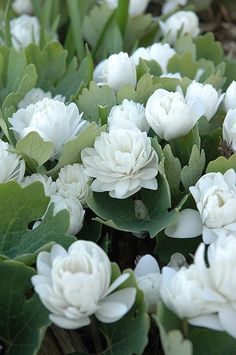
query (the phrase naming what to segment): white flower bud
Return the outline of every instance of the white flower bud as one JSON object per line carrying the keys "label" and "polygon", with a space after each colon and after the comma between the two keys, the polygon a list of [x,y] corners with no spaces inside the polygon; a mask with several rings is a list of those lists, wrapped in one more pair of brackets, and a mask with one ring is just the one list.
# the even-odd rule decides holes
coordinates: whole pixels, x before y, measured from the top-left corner
{"label": "white flower bud", "polygon": [[167,36],[168,40],[171,44],[175,44],[178,35],[182,36],[186,34],[190,35],[194,38],[197,37],[200,32],[199,25],[199,21],[197,16],[194,12],[190,11],[179,11],[170,16],[165,22],[160,21],[160,24],[162,32],[164,36]]}
{"label": "white flower bud", "polygon": [[109,128],[114,128],[112,127],[119,128],[128,128],[128,125],[131,129],[134,128],[138,128],[139,130],[148,132],[148,131],[150,127],[146,120],[145,114],[145,110],[144,106],[138,103],[124,99],[121,105],[113,106],[113,107],[108,117],[108,124]]}
{"label": "white flower bud", "polygon": [[166,14],[166,13],[174,11],[179,5],[183,6],[186,5],[188,0],[165,0],[165,2],[162,8],[162,14]]}
{"label": "white flower bud", "polygon": [[58,178],[56,182],[58,188],[59,194],[65,198],[77,198],[83,206],[86,204],[85,199],[88,193],[89,188],[88,183],[90,179],[85,172],[85,167],[81,164],[75,164],[71,165],[67,165],[60,169]]}
{"label": "white flower bud", "polygon": [[226,110],[227,112],[230,109],[235,109],[236,107],[236,81],[232,81],[227,90],[225,94],[224,102]]}
{"label": "white flower bud", "polygon": [[64,103],[54,99],[44,98],[43,100],[28,106],[24,109],[19,109],[9,120],[13,127],[11,128],[15,133],[16,138],[24,138],[29,132],[37,132],[44,141],[48,141],[54,143],[53,153],[50,160],[58,159],[64,145],[68,141],[76,136],[81,130],[87,121],[81,119],[82,114],[80,114],[76,104],[72,103],[67,106]]}
{"label": "white flower bud", "polygon": [[148,122],[151,127],[159,137],[163,138],[168,141],[178,137],[186,135],[192,129],[204,112],[204,108],[202,103],[197,99],[185,100],[182,92],[169,92],[163,89],[157,89],[149,98],[147,102],[146,109],[146,118]]}
{"label": "white flower bud", "polygon": [[128,55],[127,53],[121,52],[117,54],[113,54],[107,59],[98,64],[94,71],[94,81],[99,85],[107,85],[117,91],[124,86],[129,85],[136,87],[137,77],[135,64],[133,61]]}
{"label": "white flower bud", "polygon": [[224,120],[223,125],[223,139],[230,144],[231,147],[234,152],[236,152],[236,108],[234,109],[229,109],[229,110]]}
{"label": "white flower bud", "polygon": [[163,73],[167,73],[167,66],[170,59],[171,58],[176,54],[176,52],[173,48],[172,49],[168,43],[163,44],[161,43],[156,43],[146,48],[143,47],[139,48],[133,53],[131,57],[134,61],[137,66],[139,62],[140,57],[141,58],[148,61],[153,60],[157,62],[160,66],[162,70]]}
{"label": "white flower bud", "polygon": [[34,43],[39,44],[40,38],[40,25],[37,17],[26,15],[22,15],[16,18],[15,18],[10,21],[10,30],[12,38],[12,43],[13,45],[17,50],[21,48],[27,47],[30,43]]}
{"label": "white flower bud", "polygon": [[[129,5],[129,9],[128,11],[130,16],[133,17],[140,15],[144,12],[150,0],[130,0]],[[118,0],[105,0],[107,6],[113,9],[117,8],[118,4]]]}
{"label": "white flower bud", "polygon": [[86,168],[86,173],[95,179],[91,185],[92,190],[98,192],[108,191],[111,197],[123,199],[129,197],[138,191],[142,188],[157,190],[157,183],[156,176],[158,172],[158,157],[154,149],[152,148],[150,139],[145,132],[141,132],[138,130],[113,129],[108,133],[103,132],[95,141],[94,148],[84,148],[81,154],[82,160]]}
{"label": "white flower bud", "polygon": [[31,279],[35,289],[45,307],[51,312],[50,317],[51,321],[60,327],[67,329],[75,329],[90,324],[90,316],[94,314],[101,322],[108,323],[116,322],[124,316],[130,309],[135,301],[136,289],[131,287],[112,292],[129,277],[128,273],[120,275],[110,286],[111,280],[111,265],[107,255],[99,246],[92,242],[80,240],[75,242],[69,247],[68,252],[58,244],[54,244],[50,253],[44,251],[39,253],[37,260],[37,270],[38,274]]}
{"label": "white flower bud", "polygon": [[[25,108],[31,104],[35,104],[39,101],[43,100],[44,98],[48,98],[52,99],[52,92],[44,92],[42,89],[38,88],[34,88],[30,90],[21,101],[17,104],[18,109],[23,108]],[[64,97],[61,95],[56,95],[53,99],[56,100],[60,101],[65,102],[65,97]]]}
{"label": "white flower bud", "polygon": [[13,4],[12,2],[12,7],[15,12],[19,15],[26,14],[31,14],[33,12],[33,8],[31,0],[14,0]]}
{"label": "white flower bud", "polygon": [[219,106],[222,101],[224,97],[224,94],[220,95],[219,94],[215,88],[210,84],[204,84],[193,81],[188,87],[187,89],[185,98],[188,100],[197,98],[203,103],[205,111],[204,115],[205,115],[208,121],[209,121],[213,118],[217,111]]}

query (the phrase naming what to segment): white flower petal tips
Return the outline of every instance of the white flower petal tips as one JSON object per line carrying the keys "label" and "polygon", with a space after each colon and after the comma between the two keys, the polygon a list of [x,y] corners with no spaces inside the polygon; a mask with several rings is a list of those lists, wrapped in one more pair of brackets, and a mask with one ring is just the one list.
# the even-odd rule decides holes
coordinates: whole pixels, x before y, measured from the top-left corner
{"label": "white flower petal tips", "polygon": [[83,149],[81,155],[83,163],[86,168],[86,172],[88,176],[95,178],[91,186],[92,190],[96,192],[103,192],[108,191],[110,196],[116,198],[123,199],[128,197],[139,191],[142,187],[154,190],[157,190],[157,183],[156,176],[158,172],[158,157],[154,149],[152,148],[150,139],[145,132],[141,132],[138,130],[113,129],[108,133],[103,132],[95,141],[94,148],[87,148]]}
{"label": "white flower petal tips", "polygon": [[[42,302],[47,309],[51,312],[50,318],[57,326],[67,329],[74,329],[88,325],[90,321],[89,317],[94,314],[101,321],[107,323],[115,322],[121,318],[130,310],[134,303],[136,295],[136,288],[126,288],[110,293],[113,288],[113,283],[110,287],[111,275],[111,264],[106,254],[99,246],[92,242],[79,240],[73,243],[70,247],[67,252],[60,246],[55,243],[50,253],[46,252],[39,253],[37,260],[37,266],[38,274],[32,277],[32,283]],[[129,275],[123,274],[115,280],[117,287],[126,280]]]}

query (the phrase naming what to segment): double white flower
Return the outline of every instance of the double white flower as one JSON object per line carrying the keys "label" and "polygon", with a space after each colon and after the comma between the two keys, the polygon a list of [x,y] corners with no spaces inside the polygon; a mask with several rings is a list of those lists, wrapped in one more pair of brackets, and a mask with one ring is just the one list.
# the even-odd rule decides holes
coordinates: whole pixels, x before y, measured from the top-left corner
{"label": "double white flower", "polygon": [[67,329],[75,329],[90,324],[90,316],[94,314],[101,322],[108,323],[117,321],[125,315],[130,309],[135,301],[136,289],[129,287],[113,292],[113,291],[130,277],[128,273],[123,274],[119,277],[111,284],[111,264],[108,257],[105,253],[99,246],[92,242],[79,240],[73,243],[67,251],[57,243],[53,246],[50,253],[46,252],[40,252],[37,259],[37,267],[38,275],[32,277],[32,282],[36,291],[45,307],[51,312],[50,317],[51,321],[60,327]]}
{"label": "double white flower", "polygon": [[178,92],[172,92],[162,89],[157,89],[148,99],[146,107],[146,118],[149,124],[158,136],[168,141],[178,137],[186,135],[192,129],[199,119],[204,113],[204,107],[201,101],[197,98],[185,98],[180,88]]}
{"label": "double white flower", "polygon": [[43,100],[44,98],[48,98],[64,102],[66,98],[61,95],[57,95],[54,97],[52,97],[52,93],[50,91],[46,92],[39,88],[33,88],[28,92],[22,100],[18,103],[17,107],[20,109],[20,108],[24,108],[24,109],[31,104],[35,104],[39,101]]}
{"label": "double white flower", "polygon": [[95,178],[91,185],[92,190],[98,192],[108,191],[111,197],[123,199],[129,197],[138,191],[142,188],[157,190],[157,183],[156,176],[158,172],[158,157],[151,145],[151,141],[147,134],[138,130],[132,130],[122,129],[111,129],[109,133],[103,132],[95,141],[94,148],[87,148],[83,149],[81,156],[86,169],[86,173],[91,177]]}
{"label": "double white flower", "polygon": [[0,183],[7,182],[5,181],[11,180],[15,180],[19,182],[21,181],[24,175],[25,171],[25,163],[17,154],[10,152],[11,147],[8,143],[1,140],[0,141]]}
{"label": "double white flower", "polygon": [[163,44],[161,43],[156,43],[146,48],[142,47],[138,48],[132,55],[131,57],[134,61],[137,66],[139,63],[139,59],[141,58],[148,61],[153,60],[157,62],[160,66],[162,70],[163,73],[167,73],[167,66],[170,59],[171,58],[176,54],[176,52],[173,48],[172,49],[168,43]]}
{"label": "double white flower", "polygon": [[121,105],[113,106],[113,107],[108,117],[108,124],[109,128],[122,128],[133,129],[137,128],[141,131],[149,132],[148,131],[150,127],[146,119],[145,114],[145,110],[144,106],[138,103],[124,99]]}
{"label": "double white flower", "polygon": [[[145,10],[150,0],[130,0],[128,12],[131,17],[134,17],[142,14]],[[117,8],[118,4],[118,0],[105,0],[106,3],[109,7],[113,9]]]}
{"label": "double white flower", "polygon": [[54,146],[52,155],[50,159],[53,160],[58,159],[64,145],[68,141],[76,136],[87,122],[81,119],[82,114],[80,114],[76,104],[72,103],[67,106],[63,102],[45,97],[43,100],[28,106],[24,109],[20,109],[8,120],[12,125],[12,130],[15,132],[16,138],[24,138],[29,132],[37,132],[43,140],[52,142]]}
{"label": "double white flower", "polygon": [[177,238],[190,238],[202,234],[203,240],[206,244],[212,243],[218,238],[220,237],[224,239],[229,234],[236,237],[236,172],[232,169],[227,170],[223,175],[220,173],[209,173],[201,177],[195,186],[190,187],[189,189],[195,200],[198,211],[187,209],[180,212],[179,218],[176,224],[165,229],[165,233],[169,236]]}
{"label": "double white flower", "polygon": [[161,289],[161,297],[165,304],[169,308],[181,318],[186,318],[190,324],[197,326],[201,326],[212,329],[228,332],[231,336],[236,337],[236,285],[235,278],[232,276],[236,270],[236,261],[235,257],[236,249],[236,240],[234,236],[229,236],[224,239],[218,239],[215,243],[211,244],[208,250],[208,262],[209,266],[206,265],[204,252],[205,248],[204,244],[200,245],[196,253],[194,263],[187,269],[183,267],[177,272],[168,267],[163,269]]}
{"label": "double white flower", "polygon": [[137,80],[136,67],[133,59],[129,57],[127,53],[121,52],[117,54],[112,54],[109,58],[104,60],[98,64],[94,71],[93,78],[95,82],[99,85],[107,85],[117,91],[124,86],[129,85],[135,88]]}

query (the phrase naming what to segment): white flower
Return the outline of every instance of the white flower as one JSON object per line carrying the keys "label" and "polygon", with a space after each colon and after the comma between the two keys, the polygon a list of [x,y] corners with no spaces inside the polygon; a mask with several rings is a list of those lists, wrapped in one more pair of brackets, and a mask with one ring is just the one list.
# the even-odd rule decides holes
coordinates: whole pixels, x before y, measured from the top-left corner
{"label": "white flower", "polygon": [[76,235],[81,229],[83,225],[84,218],[85,212],[79,200],[74,198],[65,198],[60,195],[61,194],[56,194],[51,196],[51,200],[49,204],[54,203],[54,207],[53,214],[55,215],[60,211],[65,209],[69,212],[70,222],[68,232],[69,234]]}
{"label": "white flower", "polygon": [[174,79],[182,80],[181,74],[177,72],[178,73],[169,73],[163,74],[159,77],[163,78],[167,78]]}
{"label": "white flower", "polygon": [[149,98],[147,102],[146,109],[146,118],[148,122],[151,127],[159,137],[163,138],[168,141],[177,137],[186,135],[192,129],[204,112],[204,108],[202,104],[199,99],[195,99],[185,100],[182,92],[170,92],[166,90],[162,89],[157,89]]}
{"label": "white flower", "polygon": [[161,43],[156,43],[146,48],[142,47],[138,48],[132,55],[131,57],[134,61],[137,66],[139,62],[140,57],[141,58],[148,61],[153,60],[157,62],[160,66],[162,70],[163,73],[167,73],[167,66],[170,59],[171,58],[176,54],[176,52],[173,48],[172,49],[168,43],[163,44]]}
{"label": "white flower", "polygon": [[138,191],[142,188],[157,190],[157,183],[156,176],[158,172],[158,157],[154,149],[152,148],[150,139],[145,132],[141,132],[137,130],[114,129],[107,133],[103,132],[95,141],[94,148],[87,148],[83,149],[81,156],[86,169],[86,173],[95,179],[91,186],[92,190],[98,192],[108,191],[111,197],[123,199],[129,197]]}
{"label": "white flower", "polygon": [[53,181],[51,177],[37,173],[38,174],[33,174],[30,176],[25,177],[21,182],[22,187],[23,186],[26,186],[35,182],[40,182],[42,183],[44,187],[45,195],[50,197],[50,196],[54,195],[57,191],[57,187],[55,182]]}
{"label": "white flower", "polygon": [[113,106],[113,107],[108,117],[108,124],[109,128],[113,127],[118,128],[123,128],[130,126],[130,128],[138,128],[139,130],[148,132],[148,131],[150,127],[146,120],[145,114],[145,110],[144,106],[138,103],[124,99],[121,105]]}
{"label": "white flower", "polygon": [[12,38],[12,43],[15,48],[18,49],[26,47],[31,43],[33,42],[34,43],[39,44],[40,38],[40,25],[37,17],[26,15],[22,15],[16,18],[15,18],[10,21],[10,30]]}
{"label": "white flower", "polygon": [[190,238],[202,234],[203,240],[206,244],[212,243],[219,237],[223,238],[230,234],[236,236],[236,172],[232,169],[228,169],[223,175],[220,173],[210,173],[206,174],[199,179],[196,185],[189,188],[189,189],[195,200],[198,211],[188,209],[181,211],[179,218],[176,224],[169,227],[164,232],[169,236],[177,238]]}
{"label": "white flower", "polygon": [[229,143],[230,143],[231,147],[234,152],[236,152],[236,108],[234,109],[229,109],[229,110],[224,120],[223,125],[223,139]]}
{"label": "white flower", "polygon": [[[128,11],[130,16],[133,17],[140,15],[144,12],[150,0],[130,0],[129,5],[129,9]],[[107,6],[113,9],[117,8],[118,4],[118,0],[105,0]]]}
{"label": "white flower", "polygon": [[134,87],[136,86],[137,79],[136,68],[135,64],[132,59],[128,55],[127,53],[121,52],[117,54],[113,54],[107,59],[98,64],[94,71],[94,81],[99,85],[107,85],[117,91],[121,88],[126,85],[130,85]]}
{"label": "white flower", "polygon": [[165,14],[174,10],[180,5],[182,6],[186,5],[188,0],[165,0],[165,2],[162,8],[162,14]]}
{"label": "white flower", "polygon": [[87,121],[81,120],[82,113],[80,114],[76,105],[77,104],[72,103],[67,106],[64,103],[54,99],[44,98],[43,100],[29,106],[25,109],[19,109],[9,120],[13,127],[11,128],[15,131],[16,138],[24,138],[29,132],[37,132],[44,141],[51,141],[54,145],[53,154],[50,160],[58,159],[61,151],[65,143],[76,136]]}
{"label": "white flower", "polygon": [[44,251],[39,253],[37,260],[37,268],[38,274],[31,279],[35,289],[44,305],[51,313],[49,317],[54,324],[66,329],[74,329],[88,325],[90,321],[89,317],[94,314],[101,322],[110,323],[117,321],[125,315],[131,308],[135,300],[136,292],[136,288],[126,288],[112,292],[119,286],[129,277],[128,273],[124,274],[119,277],[110,285],[112,272],[110,262],[106,254],[99,246],[92,242],[80,240],[75,242],[69,247],[68,252],[58,244],[54,244],[50,253]]}
{"label": "white flower", "polygon": [[[18,109],[23,108],[25,108],[31,104],[34,104],[44,99],[45,98],[52,98],[52,93],[50,92],[44,92],[42,89],[38,88],[34,88],[30,90],[21,101],[17,104]],[[66,98],[61,95],[57,95],[52,99],[64,102]]]}
{"label": "white flower", "polygon": [[33,8],[31,0],[14,0],[12,7],[15,12],[20,15],[25,14],[31,14],[33,12]]}
{"label": "white flower", "polygon": [[160,24],[162,32],[164,36],[167,36],[168,40],[172,45],[176,42],[177,36],[182,36],[186,34],[191,35],[193,38],[198,36],[199,32],[200,32],[199,25],[199,21],[197,16],[194,12],[190,11],[179,11],[170,16],[165,22],[160,21]]}
{"label": "white flower", "polygon": [[9,151],[11,149],[13,149],[8,143],[3,141],[0,138],[0,183],[7,182],[5,181],[11,180],[15,180],[19,182],[21,181],[24,175],[25,171],[25,162],[16,154]]}
{"label": "white flower", "polygon": [[228,88],[227,89],[225,95],[224,102],[226,110],[227,112],[230,109],[235,109],[236,107],[236,81],[232,81]]}
{"label": "white flower", "polygon": [[211,299],[212,295],[208,274],[204,261],[204,245],[201,244],[195,256],[195,263],[191,265],[187,268],[183,267],[177,271],[168,267],[164,267],[162,270],[162,281],[160,290],[161,298],[165,305],[182,319],[187,319],[189,323],[193,324],[197,323],[199,319],[206,320],[208,328],[219,330],[221,330],[218,318],[216,314],[217,308],[217,296],[215,299]]}
{"label": "white flower", "polygon": [[158,264],[156,260],[151,255],[147,254],[140,259],[137,264],[134,271],[137,281],[139,288],[143,291],[144,295],[144,299],[148,306],[148,313],[156,313],[158,304],[160,300],[160,288],[161,278],[160,269]]}
{"label": "white flower", "polygon": [[74,164],[72,165],[67,165],[62,168],[59,173],[58,180],[57,178],[56,182],[59,192],[59,194],[65,198],[77,198],[82,205],[86,204],[85,198],[86,198],[89,188],[88,184],[89,178],[85,172],[85,167],[81,164]]}
{"label": "white flower", "polygon": [[210,84],[204,84],[193,81],[188,87],[186,93],[186,98],[187,100],[197,98],[203,103],[205,109],[205,113],[204,114],[206,117],[208,121],[210,121],[217,111],[219,106],[222,101],[224,97],[224,94],[220,95],[219,94],[215,88]]}

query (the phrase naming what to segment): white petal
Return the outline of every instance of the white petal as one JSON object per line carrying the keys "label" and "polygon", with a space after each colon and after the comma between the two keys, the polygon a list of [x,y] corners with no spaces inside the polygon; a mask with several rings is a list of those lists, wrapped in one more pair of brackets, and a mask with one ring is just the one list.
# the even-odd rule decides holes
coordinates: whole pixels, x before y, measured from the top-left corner
{"label": "white petal", "polygon": [[50,314],[49,317],[52,322],[58,326],[65,329],[76,329],[81,327],[86,326],[90,324],[90,319],[87,317],[75,320],[76,319],[70,319],[63,317]]}
{"label": "white petal", "polygon": [[200,326],[215,330],[222,331],[224,330],[220,321],[218,315],[212,314],[208,314],[210,315],[202,315],[188,320],[190,324],[196,326]]}
{"label": "white petal", "polygon": [[129,273],[125,273],[123,274],[116,279],[110,286],[107,290],[105,294],[104,293],[104,297],[105,297],[112,292],[119,286],[124,282],[130,277],[130,274]]}
{"label": "white petal", "polygon": [[219,318],[222,324],[225,331],[229,333],[232,337],[236,338],[236,312],[232,307],[228,306],[229,307],[225,306],[219,313]]}
{"label": "white petal", "polygon": [[160,269],[158,264],[155,258],[152,256],[148,254],[142,257],[137,264],[134,270],[134,272],[137,277],[144,276],[150,273],[160,273]]}
{"label": "white petal", "polygon": [[134,288],[126,288],[117,291],[103,299],[98,305],[99,309],[98,310],[95,314],[97,318],[101,321],[105,323],[109,323],[114,322],[120,319],[129,311],[133,304],[135,300],[136,294],[136,289]]}
{"label": "white petal", "polygon": [[59,256],[64,258],[64,256],[65,258],[68,254],[64,248],[60,245],[58,244],[54,244],[52,247],[52,248],[50,253],[52,264],[55,259],[55,258]]}
{"label": "white petal", "polygon": [[165,229],[165,234],[170,237],[177,238],[193,238],[202,234],[202,223],[199,212],[191,209],[184,209],[186,210],[182,210],[179,214],[179,217],[176,223],[176,224],[169,226]]}

